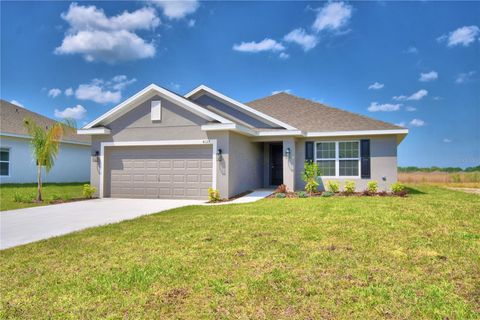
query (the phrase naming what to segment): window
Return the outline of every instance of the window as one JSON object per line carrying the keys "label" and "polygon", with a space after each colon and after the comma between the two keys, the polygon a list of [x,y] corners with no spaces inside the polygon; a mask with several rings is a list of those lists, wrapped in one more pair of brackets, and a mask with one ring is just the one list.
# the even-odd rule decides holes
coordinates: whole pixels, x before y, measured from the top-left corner
{"label": "window", "polygon": [[316,161],[319,167],[322,176],[331,177],[356,177],[360,176],[359,168],[360,156],[360,145],[359,141],[341,141],[339,142],[320,142],[316,143],[316,151],[315,153]]}
{"label": "window", "polygon": [[10,164],[9,160],[10,150],[7,148],[0,148],[0,176],[9,176],[9,164]]}

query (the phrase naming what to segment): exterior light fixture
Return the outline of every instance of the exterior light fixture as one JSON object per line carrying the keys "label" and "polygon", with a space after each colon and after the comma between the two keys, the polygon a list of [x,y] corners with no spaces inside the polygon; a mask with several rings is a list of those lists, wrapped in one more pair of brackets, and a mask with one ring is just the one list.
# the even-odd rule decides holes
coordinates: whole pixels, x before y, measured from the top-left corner
{"label": "exterior light fixture", "polygon": [[289,159],[291,154],[291,149],[290,148],[286,148],[285,154]]}
{"label": "exterior light fixture", "polygon": [[95,162],[99,162],[99,151],[95,151],[95,152],[92,156],[92,161]]}
{"label": "exterior light fixture", "polygon": [[218,149],[216,153],[217,162],[218,160],[219,162],[222,161],[222,149]]}

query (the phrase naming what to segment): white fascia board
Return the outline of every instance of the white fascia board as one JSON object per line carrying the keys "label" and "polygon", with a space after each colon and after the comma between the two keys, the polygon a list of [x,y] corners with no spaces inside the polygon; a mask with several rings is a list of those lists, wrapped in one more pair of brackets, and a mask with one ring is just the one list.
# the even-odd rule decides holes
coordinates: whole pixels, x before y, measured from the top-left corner
{"label": "white fascia board", "polygon": [[[31,136],[27,135],[19,134],[8,133],[0,132],[0,136],[18,138],[31,140]],[[92,143],[76,141],[70,140],[61,140],[61,143],[72,144],[90,146],[91,144]]]}
{"label": "white fascia board", "polygon": [[103,127],[94,127],[96,128],[83,129],[79,129],[77,130],[77,134],[82,135],[106,135],[111,133],[111,130],[107,128]]}
{"label": "white fascia board", "polygon": [[250,113],[263,120],[280,126],[286,129],[291,130],[298,130],[298,129],[290,125],[270,116],[263,113],[240,102],[222,94],[219,92],[204,85],[200,85],[185,95],[185,98],[189,98],[202,90],[211,94],[212,95],[216,96],[221,99],[226,101],[233,105]]}
{"label": "white fascia board", "polygon": [[393,129],[391,130],[369,130],[351,131],[347,131],[325,132],[308,132],[304,135],[307,137],[324,137],[345,136],[357,136],[380,135],[399,135],[403,134],[404,135],[408,134],[408,129]]}
{"label": "white fascia board", "polygon": [[303,136],[303,132],[298,130],[282,130],[280,131],[262,131],[258,132],[258,136],[266,137],[269,136]]}
{"label": "white fascia board", "polygon": [[232,122],[206,109],[199,106],[188,100],[169,91],[154,84],[151,84],[142,90],[96,119],[84,126],[84,129],[89,129],[105,120],[113,119],[116,114],[132,105],[136,102],[140,101],[143,97],[157,93],[158,94],[173,102],[177,103],[181,106],[210,121],[216,120],[222,123],[230,123]]}

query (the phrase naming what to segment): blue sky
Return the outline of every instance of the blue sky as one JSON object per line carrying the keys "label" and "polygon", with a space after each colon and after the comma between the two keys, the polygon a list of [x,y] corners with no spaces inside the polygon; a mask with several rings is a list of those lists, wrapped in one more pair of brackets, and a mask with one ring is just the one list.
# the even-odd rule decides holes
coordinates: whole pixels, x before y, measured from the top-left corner
{"label": "blue sky", "polygon": [[136,1],[132,2],[1,2],[1,99],[15,101],[32,110],[52,118],[75,117],[79,126],[95,118],[152,82],[183,94],[200,84],[205,84],[240,101],[246,102],[281,90],[330,105],[408,127],[411,132],[399,147],[399,165],[438,166],[471,166],[480,164],[480,2],[470,2],[195,2]]}

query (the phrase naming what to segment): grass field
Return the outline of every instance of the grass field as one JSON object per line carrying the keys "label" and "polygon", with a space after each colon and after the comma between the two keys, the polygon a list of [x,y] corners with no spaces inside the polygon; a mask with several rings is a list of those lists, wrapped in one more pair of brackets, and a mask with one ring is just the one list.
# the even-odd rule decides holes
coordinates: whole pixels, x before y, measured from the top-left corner
{"label": "grass field", "polygon": [[253,204],[186,207],[117,224],[91,229],[65,236],[2,251],[0,293],[0,318],[57,319],[140,319],[392,319],[478,319],[480,310],[480,196],[438,188],[421,186],[407,198],[393,197],[342,197],[295,199],[266,199]]}
{"label": "grass field", "polygon": [[474,188],[480,188],[480,172],[462,172],[456,173],[440,172],[437,171],[433,172],[398,172],[398,180],[403,183],[416,184],[420,183],[425,184],[429,184],[441,186],[461,187]]}
{"label": "grass field", "polygon": [[[82,197],[82,189],[83,183],[67,183],[51,184],[47,183],[43,185],[43,196],[44,200],[43,203],[37,203],[32,201],[36,198],[37,184],[6,184],[0,185],[0,211],[16,209],[50,204],[51,201],[58,200],[68,200],[74,198],[78,198]],[[14,200],[15,192],[23,198],[24,198],[25,202],[17,202]]]}

